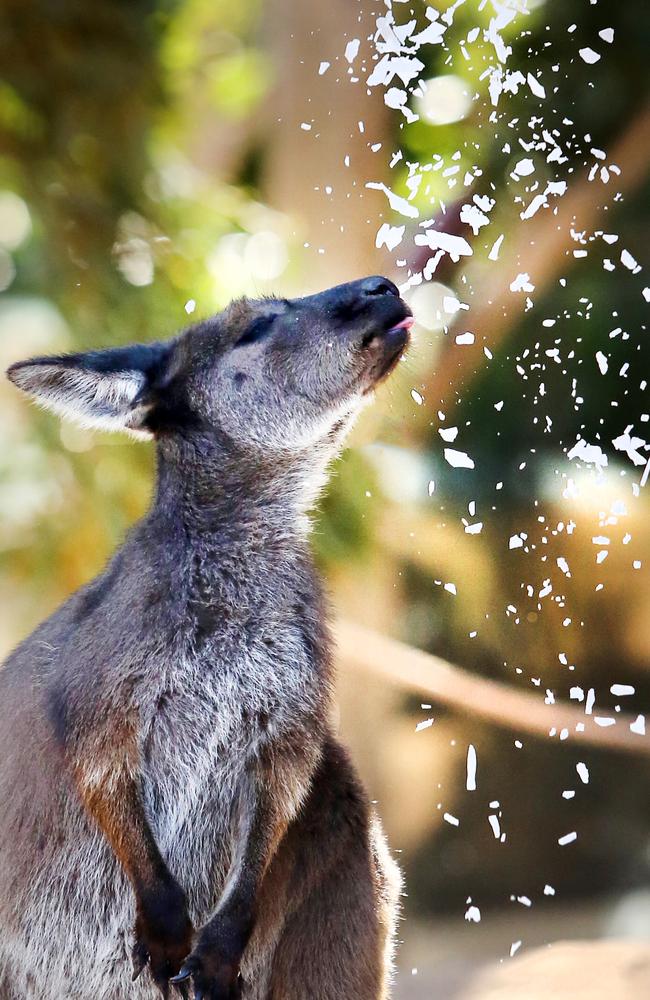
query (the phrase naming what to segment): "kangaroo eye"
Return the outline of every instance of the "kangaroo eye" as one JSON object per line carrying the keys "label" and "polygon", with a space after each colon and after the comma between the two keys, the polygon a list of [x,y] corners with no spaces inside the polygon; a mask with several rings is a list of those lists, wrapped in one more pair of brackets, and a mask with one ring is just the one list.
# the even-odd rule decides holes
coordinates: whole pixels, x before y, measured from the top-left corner
{"label": "kangaroo eye", "polygon": [[242,336],[241,336],[234,346],[238,347],[257,342],[269,334],[276,318],[274,315],[266,315],[254,319]]}

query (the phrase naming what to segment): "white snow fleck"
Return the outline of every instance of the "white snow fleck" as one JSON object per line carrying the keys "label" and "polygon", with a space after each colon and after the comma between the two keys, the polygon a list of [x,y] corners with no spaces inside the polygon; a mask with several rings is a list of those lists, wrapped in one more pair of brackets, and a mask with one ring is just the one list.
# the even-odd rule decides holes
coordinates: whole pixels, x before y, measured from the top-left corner
{"label": "white snow fleck", "polygon": [[632,685],[616,683],[610,686],[610,691],[614,696],[621,697],[634,695],[636,689]]}
{"label": "white snow fleck", "polygon": [[387,198],[390,206],[396,212],[409,218],[417,218],[419,213],[416,207],[410,203],[403,197],[396,194],[383,183],[375,182],[367,182],[366,187],[370,189],[383,191]]}
{"label": "white snow fleck", "polygon": [[623,249],[620,258],[622,264],[635,274],[641,271],[641,267],[632,255],[627,249]]}
{"label": "white snow fleck", "polygon": [[356,38],[349,41],[346,46],[345,51],[345,57],[348,62],[352,63],[356,57],[359,51],[360,43],[360,39]]}
{"label": "white snow fleck", "polygon": [[425,233],[417,233],[414,238],[415,245],[428,246],[432,249],[442,251],[449,254],[453,262],[457,263],[461,256],[472,256],[472,250],[468,242],[463,237],[438,231],[432,228],[428,228]]}
{"label": "white snow fleck", "polygon": [[378,250],[384,245],[389,251],[393,251],[402,241],[406,227],[404,226],[392,226],[387,223],[383,223],[377,232],[375,245]]}
{"label": "white snow fleck", "polygon": [[588,784],[589,780],[589,772],[588,768],[586,764],[582,762],[578,762],[576,765],[576,770],[583,784]]}
{"label": "white snow fleck", "polygon": [[331,63],[327,61],[322,61],[319,66],[318,72],[320,76],[324,75],[330,67]]}
{"label": "white snow fleck", "polygon": [[645,439],[639,437],[629,435],[633,425],[628,425],[623,434],[614,439],[612,443],[616,449],[626,453],[635,466],[645,465],[647,458],[640,452],[639,448],[646,445]]}
{"label": "white snow fleck", "polygon": [[534,96],[544,99],[546,96],[545,88],[531,73],[527,73],[527,82],[530,89]]}
{"label": "white snow fleck", "polygon": [[567,454],[567,458],[571,460],[575,458],[579,458],[589,464],[594,464],[598,468],[602,468],[607,467],[608,460],[606,455],[598,445],[591,445],[580,438]]}
{"label": "white snow fleck", "polygon": [[513,169],[513,173],[520,177],[528,176],[533,173],[535,168],[533,160],[529,158],[523,158],[518,161]]}
{"label": "white snow fleck", "polygon": [[514,549],[518,548],[523,547],[524,542],[522,538],[519,534],[515,534],[510,537],[509,542],[509,549]]}
{"label": "white snow fleck", "polygon": [[498,260],[500,249],[504,238],[504,234],[501,234],[496,240],[493,245],[488,255],[488,259],[494,261]]}
{"label": "white snow fleck", "polygon": [[491,814],[488,817],[488,821],[490,825],[495,839],[500,839],[501,834],[501,830],[499,820],[497,816]]}
{"label": "white snow fleck", "polygon": [[411,391],[411,395],[416,404],[421,406],[423,403],[423,397],[417,390],[413,389]]}
{"label": "white snow fleck", "polygon": [[184,309],[188,315],[192,314],[195,310],[196,306],[196,301],[193,299],[189,299],[185,304]]}
{"label": "white snow fleck", "polygon": [[447,462],[454,468],[462,468],[473,469],[475,466],[473,460],[464,452],[448,448],[444,448],[444,456]]}
{"label": "white snow fleck", "polygon": [[560,846],[564,846],[568,844],[577,840],[577,832],[573,831],[557,839]]}
{"label": "white snow fleck", "polygon": [[455,427],[439,428],[439,434],[445,442],[451,443],[455,440],[458,434],[458,428],[454,426]]}
{"label": "white snow fleck", "polygon": [[580,57],[588,64],[593,64],[600,60],[601,56],[599,54],[589,47],[585,47],[581,49],[580,48],[579,53]]}
{"label": "white snow fleck", "polygon": [[510,290],[513,292],[523,291],[528,293],[533,291],[535,287],[530,281],[530,276],[526,271],[518,274],[514,280],[510,284]]}
{"label": "white snow fleck", "polygon": [[601,374],[606,374],[608,370],[608,360],[606,356],[601,350],[596,353],[596,360]]}
{"label": "white snow fleck", "polygon": [[477,923],[481,921],[481,916],[479,908],[474,905],[470,905],[465,913],[465,920]]}
{"label": "white snow fleck", "polygon": [[645,727],[645,715],[639,714],[635,720],[630,724],[630,730],[634,733],[641,735],[645,735],[646,730]]}
{"label": "white snow fleck", "polygon": [[567,191],[567,183],[563,181],[554,182],[549,180],[543,193],[535,195],[526,209],[520,213],[520,219],[526,220],[532,217],[543,206],[548,206],[548,195],[561,196]]}
{"label": "white snow fleck", "polygon": [[489,224],[489,217],[483,213],[477,205],[467,203],[462,205],[460,212],[460,221],[472,228],[474,235],[478,235],[479,229]]}
{"label": "white snow fleck", "polygon": [[443,819],[451,825],[458,827],[459,825],[459,819],[446,811],[443,815]]}
{"label": "white snow fleck", "polygon": [[468,791],[475,791],[477,786],[476,783],[477,757],[475,747],[471,744],[469,744],[467,753],[466,770],[466,787]]}
{"label": "white snow fleck", "polygon": [[614,39],[614,29],[610,27],[600,30],[598,33],[600,38],[607,43],[611,44]]}
{"label": "white snow fleck", "polygon": [[465,332],[465,333],[457,335],[455,339],[455,342],[460,345],[472,345],[475,341],[475,337],[474,333],[470,332]]}
{"label": "white snow fleck", "polygon": [[454,295],[443,295],[443,308],[444,312],[450,315],[454,315],[458,310],[462,308],[466,309],[470,307],[463,305]]}
{"label": "white snow fleck", "polygon": [[430,727],[433,725],[434,720],[432,717],[427,719],[420,722],[416,725],[416,733]]}
{"label": "white snow fleck", "polygon": [[523,940],[517,940],[511,944],[510,951],[510,958],[514,957],[514,956],[521,946]]}
{"label": "white snow fleck", "polygon": [[444,590],[450,593],[455,597],[457,593],[457,589],[455,584],[451,582],[444,583]]}

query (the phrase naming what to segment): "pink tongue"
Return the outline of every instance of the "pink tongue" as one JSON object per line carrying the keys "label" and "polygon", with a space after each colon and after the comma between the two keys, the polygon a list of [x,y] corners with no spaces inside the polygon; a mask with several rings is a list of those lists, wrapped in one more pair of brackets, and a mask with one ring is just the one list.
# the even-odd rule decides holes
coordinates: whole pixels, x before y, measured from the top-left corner
{"label": "pink tongue", "polygon": [[410,316],[406,316],[402,321],[391,328],[392,330],[405,329],[409,329],[414,323],[414,317]]}

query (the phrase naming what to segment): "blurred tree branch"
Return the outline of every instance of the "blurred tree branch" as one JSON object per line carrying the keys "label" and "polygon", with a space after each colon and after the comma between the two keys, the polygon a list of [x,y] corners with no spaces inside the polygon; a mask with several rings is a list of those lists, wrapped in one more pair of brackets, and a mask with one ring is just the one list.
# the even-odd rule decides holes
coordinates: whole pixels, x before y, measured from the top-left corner
{"label": "blurred tree branch", "polygon": [[517,691],[506,684],[476,676],[444,660],[340,618],[334,627],[339,657],[346,665],[372,673],[404,688],[432,698],[435,702],[449,706],[464,715],[471,714],[500,726],[539,737],[549,737],[549,731],[567,729],[573,741],[601,748],[646,755],[650,750],[647,738],[629,730],[634,717],[617,712],[615,725],[603,727],[594,722],[599,710],[594,707],[592,715],[565,703],[546,704],[532,695]]}

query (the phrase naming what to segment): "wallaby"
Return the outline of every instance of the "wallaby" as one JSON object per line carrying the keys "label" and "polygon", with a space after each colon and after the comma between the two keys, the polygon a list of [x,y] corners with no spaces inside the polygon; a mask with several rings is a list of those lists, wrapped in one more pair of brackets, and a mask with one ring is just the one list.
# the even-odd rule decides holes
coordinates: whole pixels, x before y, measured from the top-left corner
{"label": "wallaby", "polygon": [[407,346],[412,317],[393,282],[375,276],[298,299],[241,300],[168,342],[28,360],[11,366],[8,377],[43,406],[93,427],[124,430],[157,441],[157,486],[150,509],[100,576],[76,593],[11,654],[0,676],[0,1000],[153,1000],[173,988],[198,1000],[376,1000],[387,996],[400,881],[377,821],[346,752],[334,736],[331,718],[332,664],[324,600],[309,550],[307,516],[323,484],[327,468],[361,404],[394,367]]}

